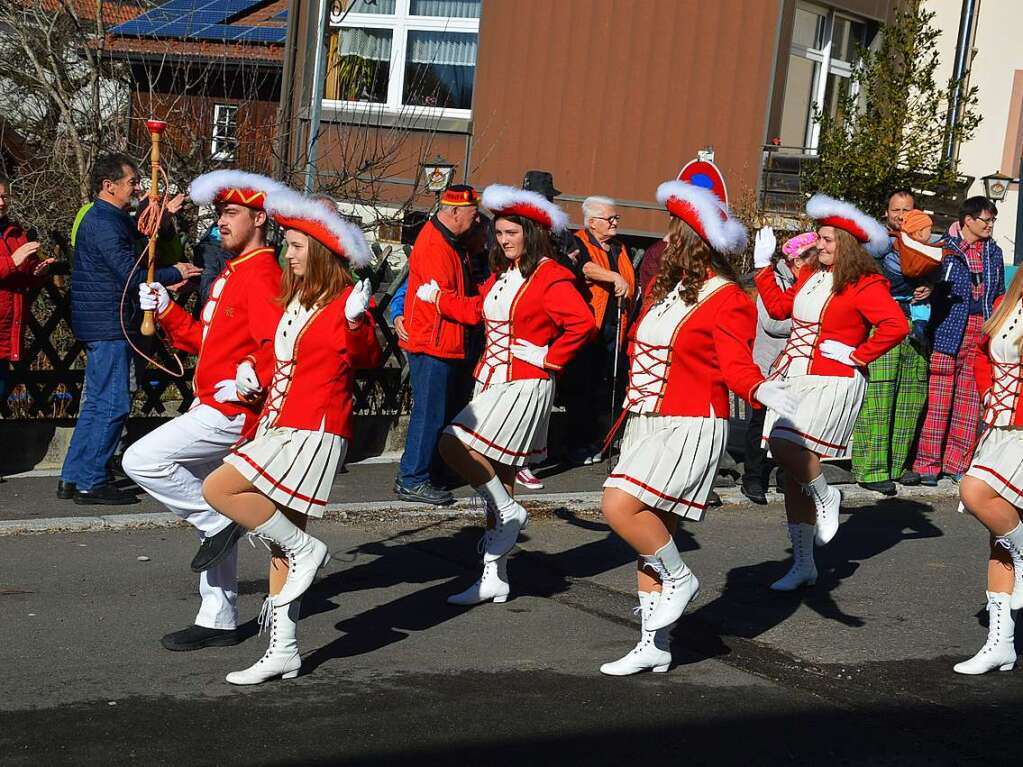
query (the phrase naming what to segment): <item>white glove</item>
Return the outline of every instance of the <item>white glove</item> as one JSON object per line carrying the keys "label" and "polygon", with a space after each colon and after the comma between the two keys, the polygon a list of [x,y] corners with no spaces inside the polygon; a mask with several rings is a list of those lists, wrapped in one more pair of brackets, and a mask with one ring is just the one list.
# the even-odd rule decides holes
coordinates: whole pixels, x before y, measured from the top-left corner
{"label": "white glove", "polygon": [[345,316],[349,322],[354,323],[359,320],[369,307],[372,294],[372,288],[369,278],[362,280],[354,286],[346,301],[345,310]]}
{"label": "white glove", "polygon": [[531,364],[536,367],[543,368],[548,350],[548,346],[538,346],[526,340],[520,339],[513,342],[511,349],[511,354],[515,357]]}
{"label": "white glove", "polygon": [[260,392],[262,388],[256,375],[253,365],[247,361],[243,361],[238,366],[236,372],[236,376],[234,381],[237,393],[243,397],[250,397]]}
{"label": "white glove", "polygon": [[226,402],[239,401],[236,383],[234,379],[224,379],[215,384],[214,400],[221,403]]}
{"label": "white glove", "polygon": [[776,250],[777,243],[775,235],[771,227],[763,227],[755,234],[754,249],[754,269],[760,269],[769,266]]}
{"label": "white glove", "polygon": [[163,313],[169,305],[170,301],[170,297],[165,287],[158,282],[148,283],[143,282],[139,286],[139,298],[141,309],[147,311],[157,311],[157,313]]}
{"label": "white glove", "polygon": [[792,392],[790,385],[785,380],[768,380],[760,384],[755,393],[755,399],[766,407],[789,419],[795,418],[798,408],[798,401]]}
{"label": "white glove", "polygon": [[424,283],[419,286],[416,293],[417,298],[425,302],[435,304],[440,291],[439,285],[436,280],[432,280],[428,283]]}
{"label": "white glove", "polygon": [[820,351],[822,356],[842,363],[851,367],[859,367],[858,363],[852,360],[851,355],[855,350],[855,347],[833,340],[825,340],[820,345]]}

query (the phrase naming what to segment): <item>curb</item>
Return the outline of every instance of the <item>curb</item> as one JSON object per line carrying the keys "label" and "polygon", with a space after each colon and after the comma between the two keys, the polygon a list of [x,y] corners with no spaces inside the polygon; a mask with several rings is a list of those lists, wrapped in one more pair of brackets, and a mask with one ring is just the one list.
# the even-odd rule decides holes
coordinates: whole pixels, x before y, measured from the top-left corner
{"label": "curb", "polygon": [[[187,524],[171,512],[156,512],[88,517],[62,517],[0,521],[0,537],[31,534],[81,532],[114,532],[130,530],[183,527]],[[443,507],[393,500],[366,502],[327,504],[324,516],[325,520],[349,522],[393,520],[396,516],[403,518],[434,519],[481,518],[482,503],[475,497],[458,499],[452,506]],[[844,503],[859,506],[901,499],[921,499],[948,500],[957,497],[957,486],[949,480],[942,480],[937,487],[901,487],[898,496],[886,498],[855,485],[841,485]],[[599,513],[601,491],[569,493],[531,494],[519,496],[529,509],[542,515],[555,509],[561,509],[577,513]],[[716,487],[726,511],[732,508],[759,508],[741,494],[738,487]],[[777,505],[783,501],[782,494],[768,493],[769,505]]]}

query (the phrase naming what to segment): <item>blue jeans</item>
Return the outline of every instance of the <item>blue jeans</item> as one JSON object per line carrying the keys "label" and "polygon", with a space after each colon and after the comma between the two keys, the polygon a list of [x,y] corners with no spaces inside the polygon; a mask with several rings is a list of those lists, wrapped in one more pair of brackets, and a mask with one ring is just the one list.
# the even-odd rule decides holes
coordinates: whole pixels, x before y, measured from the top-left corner
{"label": "blue jeans", "polygon": [[407,356],[413,400],[409,421],[406,446],[400,462],[398,480],[401,485],[410,488],[431,480],[430,469],[441,432],[449,420],[449,400],[463,366],[463,361],[438,358],[426,354],[409,352]]}
{"label": "blue jeans", "polygon": [[106,467],[114,452],[130,409],[130,380],[131,352],[126,340],[106,340],[85,343],[86,352],[85,383],[87,395],[83,400],[60,477],[66,482],[76,484],[79,490],[91,490],[107,482]]}

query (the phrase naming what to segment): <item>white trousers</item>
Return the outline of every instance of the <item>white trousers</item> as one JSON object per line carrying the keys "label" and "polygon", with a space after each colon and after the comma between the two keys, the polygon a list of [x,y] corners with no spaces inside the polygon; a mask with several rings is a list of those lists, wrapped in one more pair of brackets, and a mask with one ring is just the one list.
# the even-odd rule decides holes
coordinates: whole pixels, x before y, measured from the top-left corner
{"label": "white trousers", "polygon": [[[240,439],[244,423],[243,414],[230,418],[211,407],[199,404],[136,442],[126,451],[123,461],[124,471],[151,496],[197,529],[200,539],[216,534],[231,524],[231,520],[214,511],[206,502],[202,493],[202,481],[220,465],[232,446]],[[199,591],[202,601],[194,624],[208,628],[233,629],[237,624],[237,547],[221,563],[200,575]]]}

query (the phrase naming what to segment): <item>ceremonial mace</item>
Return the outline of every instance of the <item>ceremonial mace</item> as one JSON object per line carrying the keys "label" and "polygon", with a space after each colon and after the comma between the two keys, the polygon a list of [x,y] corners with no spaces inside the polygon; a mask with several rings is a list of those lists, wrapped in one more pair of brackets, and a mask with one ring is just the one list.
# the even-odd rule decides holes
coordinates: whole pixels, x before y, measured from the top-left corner
{"label": "ceremonial mace", "polygon": [[[147,284],[155,281],[156,254],[156,244],[166,199],[166,184],[163,199],[158,192],[159,178],[163,173],[160,163],[160,137],[167,126],[166,122],[150,118],[146,123],[151,139],[150,164],[151,168],[150,187],[148,193],[149,206],[139,219],[139,230],[149,237],[148,243]],[[144,336],[153,336],[156,332],[154,310],[146,310],[143,315],[140,333]]]}

